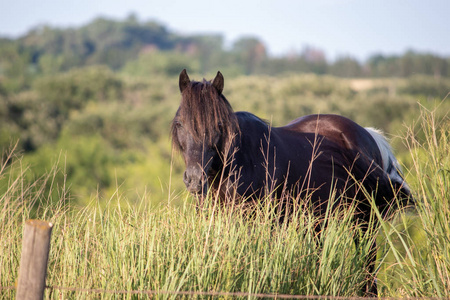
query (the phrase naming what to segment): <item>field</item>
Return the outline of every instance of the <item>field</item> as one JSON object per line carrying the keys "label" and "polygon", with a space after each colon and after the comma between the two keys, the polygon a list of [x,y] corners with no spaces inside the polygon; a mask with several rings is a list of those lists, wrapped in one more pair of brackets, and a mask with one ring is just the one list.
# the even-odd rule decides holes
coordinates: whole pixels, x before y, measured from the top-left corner
{"label": "field", "polygon": [[[51,158],[52,164],[38,177],[35,170],[38,154],[20,155],[14,150],[6,151],[0,173],[1,190],[0,213],[2,221],[0,231],[0,287],[14,286],[20,261],[22,227],[25,220],[32,218],[46,219],[54,224],[47,283],[46,297],[75,299],[96,298],[141,298],[140,294],[127,294],[126,291],[156,291],[161,298],[180,298],[175,294],[163,293],[167,291],[253,293],[311,295],[357,296],[366,277],[362,267],[367,256],[372,236],[361,236],[361,230],[351,222],[349,212],[331,213],[326,226],[317,234],[313,227],[319,220],[300,208],[289,223],[274,226],[274,206],[264,199],[251,215],[217,205],[217,199],[211,195],[208,207],[199,213],[194,209],[193,198],[181,191],[180,162],[170,154],[168,136],[158,139],[158,143],[141,142],[148,150],[164,149],[166,161],[156,162],[152,153],[139,160],[152,163],[138,166],[118,162],[114,183],[106,188],[97,183],[97,193],[87,189],[76,190],[79,185],[71,183],[74,171],[70,169],[73,152]],[[425,98],[420,109],[405,109],[403,129],[393,141],[405,168],[405,174],[417,200],[417,207],[380,224],[378,231],[378,281],[380,297],[450,297],[450,127],[447,98],[435,105]],[[389,132],[400,126],[394,122],[382,123],[390,109],[414,106],[408,98],[388,98],[390,102],[383,102],[371,93],[388,93],[383,82],[348,82],[330,77],[296,76],[279,79],[260,77],[239,78],[230,81],[227,95],[232,103],[240,103],[239,109],[253,111],[279,125],[292,114],[307,112],[334,112],[352,116],[363,125],[381,127]],[[147,167],[159,172],[160,197],[133,181],[134,193],[130,193],[130,182],[121,181],[125,173],[140,178],[132,172]],[[83,142],[94,146],[92,154],[99,150],[108,136],[102,132],[94,137],[81,136]],[[100,113],[100,104],[86,108],[83,115],[72,114],[70,122],[76,124],[77,119]],[[129,100],[142,101],[144,96],[138,97],[136,90],[130,90]],[[13,298],[14,290],[2,289],[1,298]],[[364,108],[358,103],[365,96],[370,100]],[[270,100],[281,93],[282,102]],[[56,145],[64,145],[64,134]],[[169,101],[165,105],[176,108],[175,103]],[[175,93],[175,88],[170,86],[167,93]],[[293,112],[294,101],[299,109]],[[101,153],[92,159],[102,159]]]}
{"label": "field", "polygon": [[[18,39],[0,38],[0,252],[0,298],[13,299],[19,264],[24,221],[33,217],[54,222],[46,294],[49,299],[88,299],[145,298],[137,291],[152,291],[160,298],[264,298],[263,294],[358,296],[367,276],[362,267],[367,258],[369,245],[377,238],[378,251],[377,280],[381,297],[450,297],[450,208],[450,119],[450,59],[427,53],[407,52],[399,56],[375,55],[364,62],[346,56],[329,63],[325,58],[311,59],[313,49],[283,57],[271,57],[261,40],[246,36],[227,48],[221,35],[180,35],[155,22],[142,22],[131,16],[123,21],[99,18],[79,28],[36,27]],[[168,130],[179,104],[178,74],[186,67],[192,80],[211,79],[219,69],[225,76],[224,94],[236,111],[249,111],[279,127],[300,116],[315,113],[333,113],[349,117],[361,125],[379,128],[385,132],[404,170],[404,174],[417,202],[417,207],[380,222],[375,235],[363,235],[359,226],[350,221],[351,209],[328,214],[328,219],[319,219],[300,206],[288,224],[277,224],[276,204],[265,198],[251,211],[221,206],[212,194],[204,210],[195,211],[195,200],[187,193],[182,179],[184,168],[181,158],[172,149]],[[374,221],[380,215],[373,210]]]}

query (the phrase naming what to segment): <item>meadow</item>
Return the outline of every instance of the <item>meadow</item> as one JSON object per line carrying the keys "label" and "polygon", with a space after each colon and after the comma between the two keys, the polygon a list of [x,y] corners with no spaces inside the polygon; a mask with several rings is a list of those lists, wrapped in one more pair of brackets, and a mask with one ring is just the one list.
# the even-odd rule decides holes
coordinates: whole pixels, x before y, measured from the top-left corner
{"label": "meadow", "polygon": [[[171,152],[168,127],[178,102],[176,82],[162,85],[153,90],[140,78],[121,77],[125,85],[122,91],[128,109],[115,99],[106,103],[90,101],[80,109],[70,109],[60,137],[55,142],[41,147],[34,153],[23,155],[12,146],[4,155],[0,173],[1,192],[0,208],[0,287],[12,287],[16,279],[20,259],[22,230],[25,220],[32,218],[46,219],[54,224],[47,282],[46,298],[95,299],[142,298],[139,294],[117,294],[112,291],[152,290],[158,292],[158,298],[191,297],[164,293],[165,291],[266,293],[271,294],[358,296],[366,278],[363,268],[373,236],[361,234],[361,228],[351,222],[351,210],[331,213],[319,234],[313,228],[321,220],[299,208],[289,223],[274,225],[275,205],[266,199],[249,215],[217,204],[218,199],[211,195],[206,208],[199,212],[195,210],[194,199],[183,191],[181,176],[182,162]],[[252,111],[269,120],[276,126],[295,116],[316,112],[344,114],[365,126],[376,126],[388,132],[417,202],[416,208],[397,215],[389,220],[382,220],[375,208],[373,217],[381,219],[377,230],[379,295],[385,297],[450,297],[450,127],[448,99],[415,94],[407,89],[415,86],[414,79],[384,80],[361,81],[314,75],[293,75],[280,78],[254,76],[236,78],[226,82],[225,94],[235,109]],[[157,125],[147,129],[139,127],[152,116]],[[1,298],[14,297],[14,289],[1,289]],[[93,131],[83,128],[99,121],[102,125]],[[145,140],[139,136],[143,129],[154,138]],[[103,290],[99,294],[86,289]],[[72,288],[79,291],[60,289],[56,287]],[[19,97],[40,97],[27,94]]]}
{"label": "meadow", "polygon": [[[181,36],[156,22],[141,22],[131,15],[122,21],[99,18],[79,28],[36,27],[17,39],[0,38],[0,289],[0,298],[13,299],[20,258],[23,223],[30,218],[49,220],[54,224],[47,282],[46,299],[89,299],[146,298],[144,294],[130,293],[137,290],[154,290],[158,298],[264,298],[247,293],[358,296],[367,276],[363,269],[372,239],[377,238],[379,295],[385,297],[449,297],[450,285],[450,209],[450,153],[449,138],[450,85],[450,58],[410,51],[398,56],[375,55],[364,62],[346,56],[333,62],[311,59],[308,47],[303,52],[283,57],[270,57],[263,43],[255,38],[242,38],[229,48],[221,35]],[[170,124],[179,104],[178,74],[185,67],[194,80],[211,79],[219,69],[225,76],[224,94],[236,111],[248,110],[278,127],[298,117],[313,113],[333,113],[349,117],[361,125],[382,129],[388,137],[416,199],[417,207],[382,221],[373,235],[362,235],[360,226],[351,222],[351,209],[329,213],[325,222],[299,206],[289,223],[277,224],[276,205],[266,198],[250,212],[220,206],[216,197],[210,195],[205,208],[197,212],[194,199],[186,193],[182,179],[183,161],[172,149],[169,134]],[[321,224],[321,231],[315,231],[314,224]],[[373,219],[381,217],[374,209]]]}

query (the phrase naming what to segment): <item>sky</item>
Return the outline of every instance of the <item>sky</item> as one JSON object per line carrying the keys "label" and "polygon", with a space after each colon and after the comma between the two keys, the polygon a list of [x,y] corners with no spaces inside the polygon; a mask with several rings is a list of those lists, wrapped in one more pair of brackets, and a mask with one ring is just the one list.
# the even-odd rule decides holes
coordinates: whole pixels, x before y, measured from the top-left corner
{"label": "sky", "polygon": [[175,33],[188,35],[193,34],[222,34],[228,46],[241,37],[256,37],[265,43],[270,55],[284,55],[301,51],[307,46],[323,50],[329,60],[349,56],[363,61],[375,54],[400,55],[409,50],[434,53],[443,56],[450,56],[450,0],[277,0],[273,1],[263,0],[209,0],[205,1],[193,0],[176,1],[166,0],[124,0],[79,0],[75,1],[55,0],[0,0],[0,36],[17,37],[24,34],[34,26],[45,24],[64,28],[83,26],[99,16],[123,20],[133,12],[140,21],[157,21]]}

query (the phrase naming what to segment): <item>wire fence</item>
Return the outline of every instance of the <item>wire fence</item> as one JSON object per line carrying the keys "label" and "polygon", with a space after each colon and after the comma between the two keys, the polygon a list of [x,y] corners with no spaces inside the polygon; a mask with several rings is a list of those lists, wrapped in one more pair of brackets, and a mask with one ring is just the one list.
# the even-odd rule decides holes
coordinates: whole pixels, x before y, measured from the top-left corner
{"label": "wire fence", "polygon": [[[202,296],[211,297],[225,297],[238,298],[242,297],[249,298],[247,297],[262,299],[310,299],[312,300],[317,299],[350,300],[373,299],[376,298],[362,297],[353,297],[333,296],[301,295],[266,293],[233,292],[202,291],[174,291],[152,290],[114,290],[98,289],[80,288],[56,286],[46,286],[46,289],[52,294],[59,291],[66,292],[88,293],[95,294],[104,294],[127,295],[138,295],[155,296],[164,295],[185,296],[198,297]],[[15,290],[16,286],[6,286],[4,287],[0,287],[0,290]]]}
{"label": "wire fence", "polygon": [[370,298],[352,297],[343,297],[321,296],[289,295],[291,294],[275,294],[240,292],[228,292],[206,291],[168,291],[146,290],[133,290],[129,291],[125,290],[115,290],[93,289],[88,289],[70,288],[55,286],[48,286],[47,288],[54,291],[69,291],[100,294],[108,294],[135,295],[140,294],[150,296],[164,295],[185,296],[193,296],[191,297],[199,296],[222,297],[247,297],[273,299],[338,299],[368,299]]}
{"label": "wire fence", "polygon": [[[174,291],[152,290],[114,290],[82,288],[55,286],[48,286],[44,287],[49,291],[51,297],[56,292],[74,292],[79,293],[102,294],[127,295],[143,295],[152,297],[155,296],[168,295],[192,297],[219,297],[242,298],[275,299],[296,299],[313,300],[317,299],[332,300],[367,300],[371,299],[384,300],[393,300],[399,298],[387,297],[359,297],[355,296],[351,297],[337,296],[303,295],[282,294],[270,293],[229,292],[211,291]],[[417,297],[413,298],[408,298],[408,300],[442,300],[442,298],[428,297]],[[16,286],[0,286],[0,291],[7,290],[15,290]]]}

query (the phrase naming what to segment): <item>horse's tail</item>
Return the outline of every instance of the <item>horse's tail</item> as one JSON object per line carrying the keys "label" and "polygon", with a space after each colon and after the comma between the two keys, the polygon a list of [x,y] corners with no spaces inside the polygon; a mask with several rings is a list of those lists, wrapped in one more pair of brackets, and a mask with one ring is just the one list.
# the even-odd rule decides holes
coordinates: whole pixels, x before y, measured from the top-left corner
{"label": "horse's tail", "polygon": [[381,130],[370,127],[365,128],[376,142],[382,157],[382,169],[387,173],[393,184],[401,188],[405,194],[411,195],[411,191],[407,183],[405,182],[400,164],[394,155],[391,147],[388,141]]}

